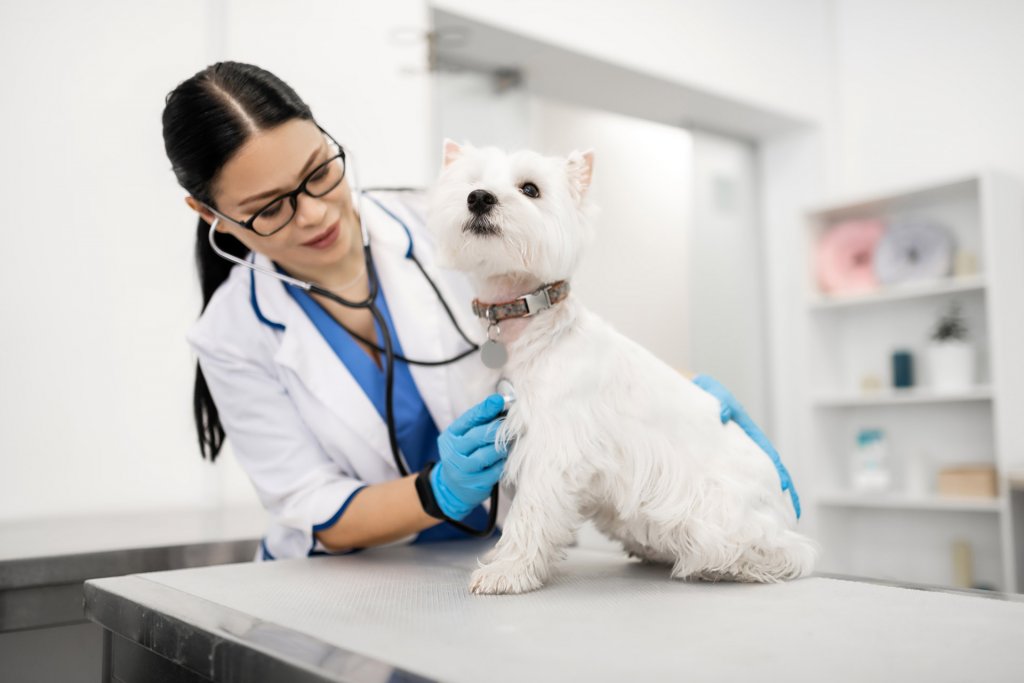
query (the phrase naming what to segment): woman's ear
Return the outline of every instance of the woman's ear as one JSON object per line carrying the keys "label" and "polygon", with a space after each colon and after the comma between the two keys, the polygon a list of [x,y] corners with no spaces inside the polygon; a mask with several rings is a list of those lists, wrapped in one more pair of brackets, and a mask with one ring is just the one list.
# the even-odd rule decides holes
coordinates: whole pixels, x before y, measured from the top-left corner
{"label": "woman's ear", "polygon": [[[207,207],[191,196],[186,196],[185,199],[186,204],[193,210],[200,215],[200,217],[208,223],[212,224],[216,217]],[[222,229],[218,224],[218,232]]]}

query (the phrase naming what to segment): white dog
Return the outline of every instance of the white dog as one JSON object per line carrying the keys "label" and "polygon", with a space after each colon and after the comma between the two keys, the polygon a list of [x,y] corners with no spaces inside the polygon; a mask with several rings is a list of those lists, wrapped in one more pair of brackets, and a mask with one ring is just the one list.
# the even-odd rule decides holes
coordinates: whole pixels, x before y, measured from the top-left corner
{"label": "white dog", "polygon": [[571,277],[590,233],[585,201],[594,158],[589,152],[556,159],[525,150],[508,156],[496,148],[474,148],[445,141],[445,167],[430,196],[429,225],[436,239],[441,265],[467,272],[476,286],[480,314],[489,310],[489,337],[507,346],[508,358],[500,372],[513,383],[517,395],[499,433],[499,441],[512,444],[501,484],[516,490],[501,537],[471,578],[471,590],[477,594],[519,593],[540,588],[585,518],[644,561],[672,564],[671,575],[678,578],[771,582],[800,577],[812,571],[817,546],[793,530],[797,517],[772,460],[733,422],[721,423],[719,401],[597,317],[560,286],[548,293],[559,302],[529,317],[499,319],[506,309],[490,307]]}

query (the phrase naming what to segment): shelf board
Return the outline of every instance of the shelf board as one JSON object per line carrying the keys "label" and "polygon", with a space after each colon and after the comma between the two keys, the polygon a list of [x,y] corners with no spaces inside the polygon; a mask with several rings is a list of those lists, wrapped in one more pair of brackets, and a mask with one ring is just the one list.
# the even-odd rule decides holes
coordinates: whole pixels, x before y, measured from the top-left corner
{"label": "shelf board", "polygon": [[969,390],[955,393],[938,393],[925,389],[892,390],[868,394],[854,395],[820,396],[813,400],[813,406],[821,408],[866,407],[881,406],[968,402],[993,400],[994,394],[990,385],[979,385]]}
{"label": "shelf board", "polygon": [[912,496],[896,493],[883,493],[875,494],[838,492],[819,496],[816,501],[822,505],[832,507],[929,511],[958,511],[996,513],[1001,510],[1002,502],[1000,498],[958,498],[931,496]]}
{"label": "shelf board", "polygon": [[852,295],[819,296],[810,300],[809,307],[811,311],[824,311],[857,307],[935,296],[984,290],[986,286],[984,275],[979,274],[970,276],[892,286],[874,292]]}
{"label": "shelf board", "polygon": [[934,179],[930,182],[899,188],[894,188],[890,191],[856,196],[838,197],[827,204],[814,207],[807,211],[807,215],[811,220],[832,222],[846,218],[853,218],[882,213],[889,211],[930,206],[937,202],[947,201],[949,198],[976,197],[980,194],[980,183],[988,173],[983,170],[972,170],[966,173]]}

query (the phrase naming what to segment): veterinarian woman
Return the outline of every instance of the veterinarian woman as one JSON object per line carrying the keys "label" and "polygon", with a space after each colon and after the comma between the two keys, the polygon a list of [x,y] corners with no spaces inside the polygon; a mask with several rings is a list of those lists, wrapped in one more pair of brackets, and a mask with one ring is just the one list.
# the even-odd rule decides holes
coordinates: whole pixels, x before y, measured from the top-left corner
{"label": "veterinarian woman", "polygon": [[[394,542],[418,542],[469,537],[444,517],[479,530],[488,524],[484,503],[501,474],[507,454],[494,444],[503,402],[495,395],[473,405],[485,392],[468,390],[483,370],[476,352],[450,364],[431,367],[395,362],[394,415],[398,444],[411,473],[401,477],[393,456],[385,420],[385,377],[380,335],[369,309],[348,307],[225,260],[211,249],[207,236],[215,220],[218,247],[238,257],[320,286],[352,302],[366,299],[371,291],[360,231],[367,228],[380,287],[376,300],[400,355],[419,360],[449,359],[471,347],[447,315],[442,296],[467,334],[480,335],[477,322],[460,313],[471,296],[436,270],[421,213],[397,192],[363,196],[361,215],[352,199],[350,160],[292,88],[270,73],[251,65],[222,61],[182,82],[168,95],[162,121],[166,153],[189,206],[199,214],[196,257],[203,299],[203,312],[186,337],[198,356],[193,411],[202,455],[214,461],[226,436],[272,520],[255,559],[262,560],[341,552]],[[741,410],[722,389],[723,419],[737,418]],[[343,326],[376,345],[359,342]]]}

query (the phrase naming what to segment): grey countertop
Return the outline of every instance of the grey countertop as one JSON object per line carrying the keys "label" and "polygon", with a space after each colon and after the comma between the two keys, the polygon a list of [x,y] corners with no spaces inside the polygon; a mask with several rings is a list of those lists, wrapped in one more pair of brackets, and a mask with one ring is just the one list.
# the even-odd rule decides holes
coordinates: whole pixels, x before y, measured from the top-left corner
{"label": "grey countertop", "polygon": [[122,637],[146,647],[211,680],[382,681],[430,679],[451,681],[578,680],[709,680],[862,681],[866,680],[1017,681],[1024,675],[1024,602],[984,598],[945,591],[916,590],[821,576],[778,585],[687,583],[668,579],[667,568],[644,565],[615,553],[573,548],[554,579],[543,590],[520,596],[472,596],[466,587],[477,557],[494,541],[466,541],[417,546],[377,548],[354,554],[161,572],[86,582],[86,611],[90,618]]}
{"label": "grey countertop", "polygon": [[266,514],[262,509],[246,507],[76,516],[0,523],[0,632],[80,622],[84,620],[82,609],[82,583],[88,579],[179,568],[248,561],[253,557],[266,524]]}
{"label": "grey countertop", "polygon": [[[104,557],[112,558],[147,549],[183,548],[243,541],[250,545],[259,539],[265,529],[267,515],[261,508],[239,508],[197,509],[79,516],[6,522],[0,524],[0,590],[62,582],[78,577],[93,578],[99,575],[80,570],[85,564],[96,564]],[[254,544],[248,558],[255,552]]]}
{"label": "grey countertop", "polygon": [[257,507],[225,507],[221,508],[126,512],[19,520],[0,522],[0,563],[34,557],[50,557],[152,546],[163,546],[261,537],[267,521],[266,512]]}

